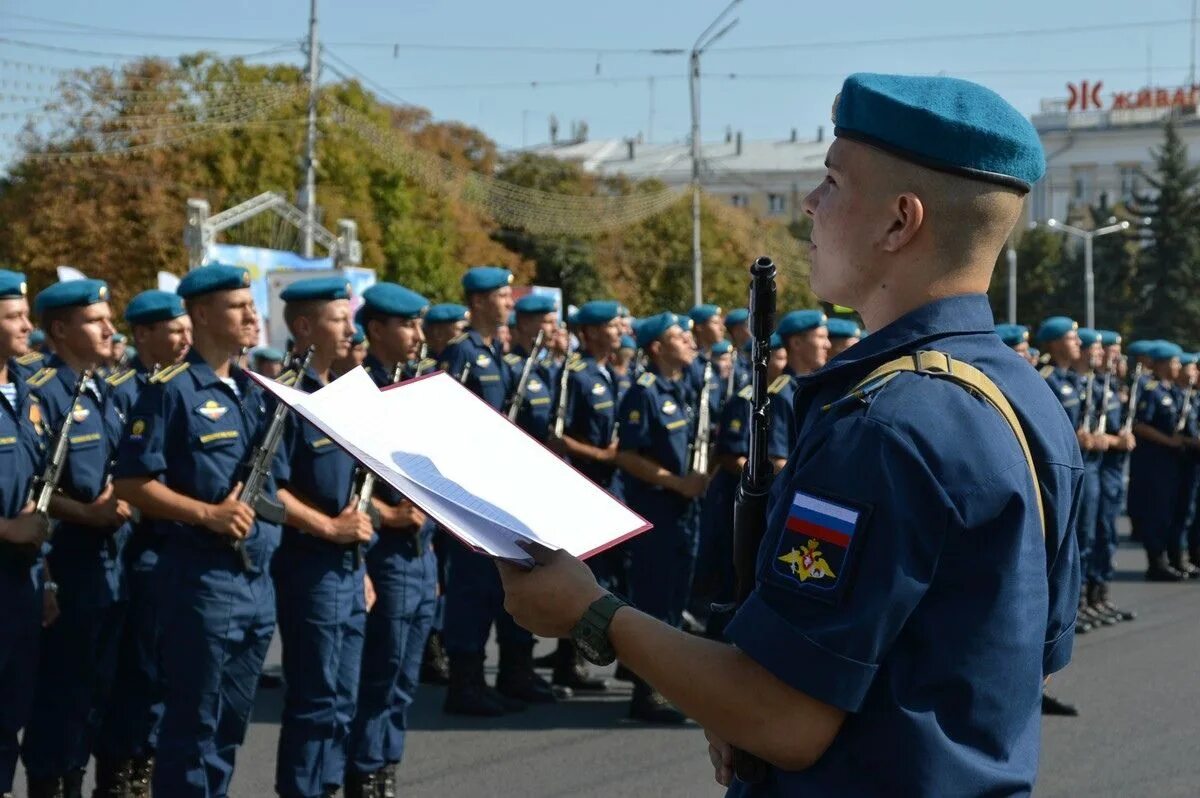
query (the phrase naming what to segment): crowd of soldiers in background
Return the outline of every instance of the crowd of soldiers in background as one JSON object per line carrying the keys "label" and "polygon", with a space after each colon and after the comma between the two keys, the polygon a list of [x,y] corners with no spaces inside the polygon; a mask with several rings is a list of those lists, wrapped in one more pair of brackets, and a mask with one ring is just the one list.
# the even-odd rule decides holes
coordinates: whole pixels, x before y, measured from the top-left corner
{"label": "crowd of soldiers in background", "polygon": [[[96,796],[226,795],[271,638],[277,629],[282,640],[284,705],[276,765],[276,792],[285,796],[394,796],[410,705],[421,682],[445,685],[445,712],[489,718],[612,688],[609,680],[591,674],[569,639],[540,661],[533,658],[534,638],[507,615],[495,566],[311,427],[271,401],[249,372],[310,391],[361,365],[381,387],[441,369],[654,525],[652,530],[589,558],[600,583],[656,618],[700,634],[720,636],[724,618],[709,607],[732,601],[731,535],[734,492],[749,448],[750,385],[748,311],[707,305],[635,319],[615,300],[588,300],[564,320],[553,298],[535,292],[514,301],[508,270],[477,266],[463,275],[464,304],[437,304],[393,282],[374,285],[351,315],[349,286],[336,277],[298,281],[283,292],[290,340],[284,352],[258,346],[260,323],[243,269],[212,264],[185,275],[177,294],[146,290],[125,308],[129,341],[117,331],[102,281],[58,283],[37,295],[33,330],[21,274],[0,271],[0,422],[0,458],[10,457],[15,480],[4,486],[0,555],[7,606],[0,661],[0,793],[9,790],[19,753],[33,798],[81,795],[84,769],[96,758]],[[996,332],[1040,370],[1077,429],[1086,472],[1076,528],[1084,577],[1076,631],[1085,633],[1135,617],[1110,599],[1118,518],[1125,504],[1148,557],[1147,579],[1175,582],[1199,577],[1200,399],[1194,398],[1198,361],[1167,342],[1138,342],[1123,355],[1119,336],[1055,317],[1037,330],[1038,354],[1025,327],[1000,325]],[[796,378],[815,371],[865,336],[856,323],[812,309],[781,314],[769,358],[770,458],[778,471],[798,440],[791,409]],[[686,718],[647,684],[620,667],[615,678],[632,683],[631,719],[676,725]],[[492,684],[486,678],[485,647],[493,632],[500,655]]]}

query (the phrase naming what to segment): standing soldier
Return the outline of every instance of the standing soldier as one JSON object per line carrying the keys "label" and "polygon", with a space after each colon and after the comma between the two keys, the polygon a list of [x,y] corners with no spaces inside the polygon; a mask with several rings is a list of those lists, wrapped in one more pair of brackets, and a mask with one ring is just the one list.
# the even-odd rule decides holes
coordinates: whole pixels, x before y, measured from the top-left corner
{"label": "standing soldier", "polygon": [[[291,414],[288,419],[276,462],[279,498],[287,511],[280,547],[271,564],[276,587],[285,689],[276,766],[276,791],[284,798],[320,798],[339,789],[344,779],[350,723],[355,711],[366,617],[365,570],[361,549],[373,536],[371,517],[359,509],[354,483],[356,461],[317,428]],[[332,380],[331,363],[348,355],[354,329],[350,306],[350,286],[340,277],[297,280],[282,292],[285,320],[299,352],[311,351],[311,363],[306,372],[286,371],[279,381],[312,393]]]}
{"label": "standing soldier", "polygon": [[714,426],[720,415],[720,410],[723,405],[727,392],[717,376],[715,364],[712,364],[712,348],[718,341],[724,340],[725,326],[723,311],[720,307],[712,304],[702,304],[694,307],[689,311],[687,316],[690,320],[690,333],[697,350],[697,356],[689,366],[688,374],[692,382],[692,389],[698,396],[702,386],[706,366],[711,364],[713,368],[709,380],[710,387],[709,396],[711,422]]}
{"label": "standing soldier", "polygon": [[[102,281],[85,279],[52,285],[39,294],[34,304],[56,352],[28,382],[38,394],[47,427],[57,431],[68,413],[73,417],[66,462],[58,493],[50,503],[50,516],[59,520],[48,559],[49,570],[61,585],[59,620],[44,631],[32,714],[24,736],[22,755],[28,777],[30,796],[55,795],[60,788],[65,795],[77,795],[106,704],[116,661],[118,639],[127,596],[121,557],[132,512],[128,504],[114,495],[110,473],[122,427],[103,381],[92,376],[111,354],[113,327],[107,285]],[[109,761],[97,760],[97,784],[102,796],[122,779]]]}
{"label": "standing soldier", "polygon": [[11,795],[19,749],[18,735],[29,718],[38,662],[40,625],[43,615],[41,590],[31,571],[49,529],[45,517],[36,512],[30,497],[33,493],[34,481],[42,468],[46,431],[41,406],[16,363],[29,353],[28,339],[31,329],[24,274],[0,269],[0,460],[5,476],[0,482],[0,602],[4,609],[0,619],[0,794]]}
{"label": "standing soldier", "polygon": [[331,365],[331,372],[335,378],[352,371],[363,363],[367,353],[367,340],[365,332],[360,324],[354,323],[354,331],[350,340],[350,349],[346,356],[337,358]]}
{"label": "standing soldier", "polygon": [[1090,328],[1081,328],[1077,332],[1080,343],[1079,355],[1072,361],[1070,368],[1075,379],[1081,407],[1080,428],[1084,469],[1076,531],[1079,544],[1081,566],[1084,580],[1081,586],[1080,617],[1094,628],[1116,624],[1116,618],[1095,610],[1092,605],[1092,594],[1087,591],[1092,569],[1094,541],[1097,531],[1100,496],[1100,464],[1109,445],[1108,435],[1098,433],[1100,419],[1103,414],[1103,401],[1099,395],[1102,389],[1097,370],[1104,357],[1099,332]]}
{"label": "standing soldier", "polygon": [[779,321],[777,332],[787,354],[787,365],[782,374],[773,381],[768,390],[771,396],[770,429],[768,452],[776,471],[781,470],[798,438],[793,407],[793,401],[796,378],[813,372],[825,365],[830,347],[825,314],[819,310],[800,310],[787,313]]}
{"label": "standing soldier", "polygon": [[830,348],[827,357],[832,358],[860,341],[861,335],[861,329],[854,321],[847,319],[833,318],[828,320],[827,325]]}
{"label": "standing soldier", "polygon": [[[655,526],[651,531],[630,540],[627,545],[630,557],[629,594],[635,607],[678,629],[687,603],[698,545],[695,517],[709,480],[706,473],[692,473],[690,453],[697,429],[694,407],[698,397],[692,390],[687,371],[696,356],[686,333],[687,318],[666,312],[642,320],[638,327],[637,342],[651,363],[623,399],[618,415],[620,426],[618,465],[622,470],[624,498],[629,507]],[[644,681],[636,678],[630,710],[631,718],[654,723],[682,723],[686,718]]]}
{"label": "standing soldier", "polygon": [[[552,394],[554,389],[552,364],[545,349],[557,327],[556,308],[553,297],[531,294],[523,297],[515,303],[511,350],[504,358],[512,376],[512,403],[517,401],[518,382],[529,358],[535,358],[515,417],[516,423],[539,442],[548,440],[553,413]],[[534,351],[539,331],[542,335],[542,346]]]}
{"label": "standing soldier", "polygon": [[[533,636],[515,624],[503,607],[503,589],[491,559],[470,549],[457,540],[448,544],[448,556],[444,640],[450,660],[451,679],[443,710],[453,714],[492,716],[525,709],[528,703],[553,703],[556,699],[550,687],[533,671]],[[469,269],[461,280],[470,310],[470,328],[451,341],[440,356],[441,367],[497,411],[504,412],[513,380],[494,337],[496,328],[507,319],[513,307],[511,287],[512,275],[507,269],[486,266]],[[485,646],[492,624],[496,625],[500,652],[500,665],[495,690],[486,685],[483,672]]]}
{"label": "standing soldier", "polygon": [[[237,750],[245,736],[259,676],[275,626],[275,593],[266,569],[279,540],[279,526],[255,515],[254,509],[238,500],[245,468],[268,423],[262,389],[231,360],[255,341],[257,322],[247,270],[215,263],[187,273],[177,289],[193,323],[193,345],[182,363],[160,371],[147,385],[135,405],[120,448],[115,483],[117,494],[154,518],[163,538],[158,567],[171,581],[159,594],[159,645],[164,708],[155,753],[153,794],[183,798],[227,795]],[[273,501],[275,484],[268,478],[264,495]]]}
{"label": "standing soldier", "polygon": [[[468,311],[467,306],[451,303],[431,305],[423,320],[423,329],[428,351],[427,356],[436,363],[451,340],[460,335],[467,325]],[[422,369],[423,373],[428,369]]]}
{"label": "standing soldier", "polygon": [[[433,525],[427,525],[425,514],[391,486],[376,480],[372,502],[380,517],[379,537],[366,555],[366,567],[376,593],[376,603],[367,618],[356,711],[351,727],[346,785],[346,798],[374,798],[378,795],[394,795],[396,772],[404,752],[407,726],[407,710],[415,698],[423,652],[433,619],[436,599],[437,564],[432,545]],[[421,315],[430,304],[422,295],[386,281],[367,288],[357,318],[370,344],[363,366],[379,387],[389,386],[406,374],[411,376],[410,364],[415,363],[422,343]]]}
{"label": "standing soldier", "polygon": [[611,360],[612,369],[617,389],[617,405],[638,375],[637,371],[636,357],[637,347],[634,338],[627,334],[622,334],[620,339],[619,348]]}
{"label": "standing soldier", "polygon": [[1028,328],[1022,325],[1004,323],[995,325],[996,333],[1007,346],[1026,359],[1029,351],[1029,333]]}
{"label": "standing soldier", "polygon": [[[162,711],[162,686],[159,673],[158,616],[160,606],[158,560],[163,541],[158,525],[148,518],[136,521],[124,555],[128,587],[129,603],[121,635],[112,695],[96,746],[97,770],[113,773],[117,786],[127,780],[131,796],[140,797],[149,793],[153,764],[154,740]],[[123,427],[154,372],[176,365],[186,355],[191,341],[191,322],[178,294],[150,289],[135,296],[126,307],[125,320],[130,324],[137,352],[128,370],[108,377],[107,382]]]}
{"label": "standing soldier", "polygon": [[251,370],[269,379],[276,379],[282,374],[284,355],[279,350],[269,347],[258,347],[250,351],[251,361]]}
{"label": "standing soldier", "polygon": [[1168,560],[1171,566],[1189,579],[1200,579],[1200,566],[1190,561],[1187,546],[1188,531],[1196,511],[1197,482],[1200,477],[1200,457],[1197,452],[1200,443],[1197,439],[1198,425],[1197,403],[1200,398],[1197,394],[1198,380],[1197,354],[1185,352],[1181,357],[1181,375],[1179,387],[1182,393],[1180,401],[1181,427],[1180,431],[1183,436],[1184,449],[1181,454],[1180,479],[1180,493],[1167,547]]}

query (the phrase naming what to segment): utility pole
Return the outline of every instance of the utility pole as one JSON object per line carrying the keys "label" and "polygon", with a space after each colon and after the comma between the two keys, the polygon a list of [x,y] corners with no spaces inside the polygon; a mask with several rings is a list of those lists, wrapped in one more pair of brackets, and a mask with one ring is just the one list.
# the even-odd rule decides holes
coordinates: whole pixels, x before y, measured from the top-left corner
{"label": "utility pole", "polygon": [[318,43],[317,0],[311,0],[308,45],[309,64],[308,69],[309,95],[308,101],[305,187],[304,196],[305,226],[303,240],[303,255],[307,258],[314,257],[314,240],[316,196],[316,171],[317,163],[316,154],[319,54]]}
{"label": "utility pole", "polygon": [[727,33],[739,20],[734,20],[711,36],[709,35],[741,0],[732,0],[716,19],[708,26],[696,41],[689,55],[689,84],[691,104],[692,209],[693,286],[694,304],[699,305],[702,301],[701,205],[700,162],[701,158],[700,107],[700,57],[708,47]]}
{"label": "utility pole", "polygon": [[1128,230],[1132,224],[1126,220],[1118,222],[1115,217],[1111,217],[1107,226],[1092,230],[1085,230],[1064,223],[1052,218],[1045,222],[1046,226],[1083,240],[1085,259],[1085,327],[1095,329],[1095,301],[1093,255],[1093,240],[1098,237]]}

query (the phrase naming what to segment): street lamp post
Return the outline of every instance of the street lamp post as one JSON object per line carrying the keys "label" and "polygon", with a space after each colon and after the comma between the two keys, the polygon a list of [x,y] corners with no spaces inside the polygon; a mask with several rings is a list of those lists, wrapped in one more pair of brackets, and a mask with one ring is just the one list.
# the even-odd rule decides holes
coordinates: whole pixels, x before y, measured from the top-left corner
{"label": "street lamp post", "polygon": [[[1094,230],[1086,230],[1063,223],[1051,218],[1045,222],[1047,227],[1083,239],[1085,256],[1085,303],[1086,327],[1095,329],[1095,311],[1093,255],[1093,240],[1098,237],[1127,230],[1131,226],[1129,221],[1116,222]],[[1108,221],[1115,222],[1115,216]]]}

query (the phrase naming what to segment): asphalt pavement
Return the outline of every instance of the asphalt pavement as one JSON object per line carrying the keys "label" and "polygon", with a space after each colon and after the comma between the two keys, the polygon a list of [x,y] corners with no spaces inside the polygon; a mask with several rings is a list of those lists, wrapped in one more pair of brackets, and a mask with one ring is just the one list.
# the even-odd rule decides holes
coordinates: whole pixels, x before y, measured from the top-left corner
{"label": "asphalt pavement", "polygon": [[[1200,793],[1200,581],[1178,585],[1147,584],[1141,577],[1145,556],[1127,543],[1117,555],[1118,574],[1112,590],[1114,603],[1138,611],[1137,620],[1077,637],[1073,663],[1052,681],[1050,692],[1080,707],[1079,718],[1044,718],[1042,760],[1036,795],[1051,798],[1122,798],[1139,795],[1192,798]],[[626,721],[629,685],[616,681],[610,694],[579,697],[557,706],[536,708],[498,720],[472,720],[442,714],[443,689],[423,687],[414,706],[399,793],[407,798],[479,798],[510,795],[525,798],[647,798],[652,796],[691,798],[722,795],[722,789],[712,781],[703,735],[698,727],[652,728]],[[282,694],[278,689],[259,692],[252,725],[239,757],[231,794],[237,798],[272,796],[274,756]],[[278,664],[278,643],[272,649],[268,667]],[[17,796],[24,796],[22,776],[18,778]],[[553,645],[543,641],[539,654]]]}

